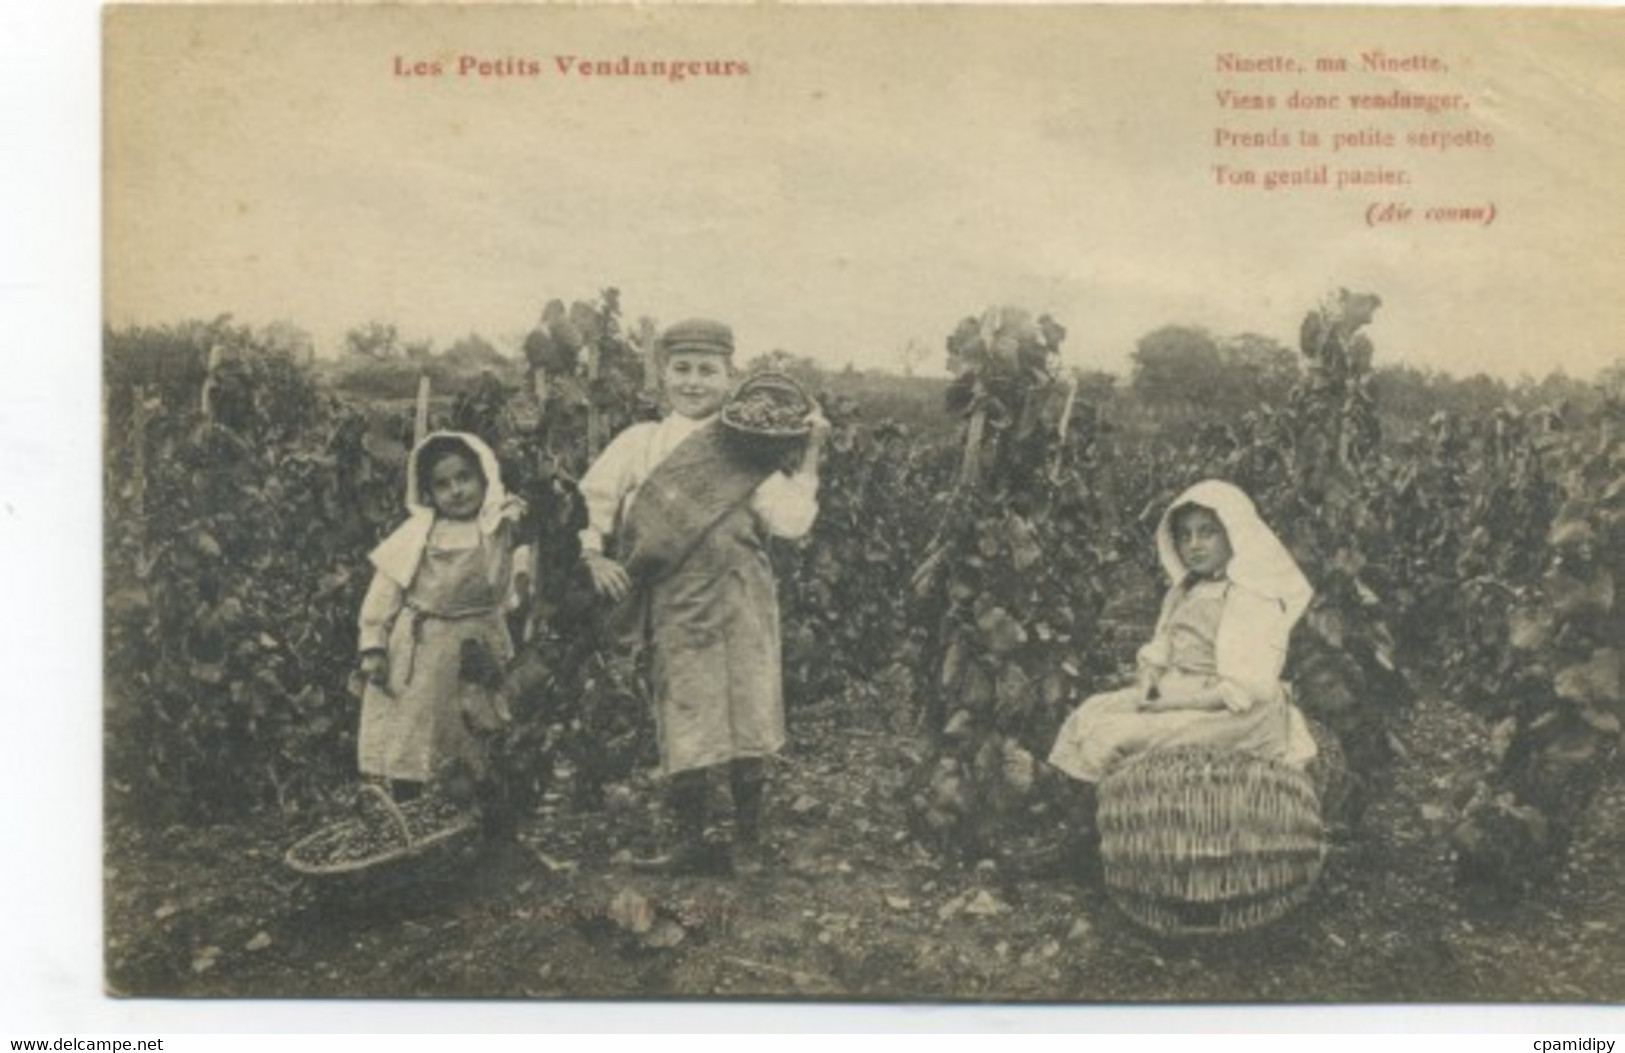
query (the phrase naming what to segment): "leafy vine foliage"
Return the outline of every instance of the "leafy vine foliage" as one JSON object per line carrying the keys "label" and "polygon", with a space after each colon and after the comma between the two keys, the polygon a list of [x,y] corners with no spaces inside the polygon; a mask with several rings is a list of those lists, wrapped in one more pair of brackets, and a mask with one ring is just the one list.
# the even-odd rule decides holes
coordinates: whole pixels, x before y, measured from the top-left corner
{"label": "leafy vine foliage", "polygon": [[1102,568],[1113,560],[1110,527],[1095,486],[1098,435],[1092,413],[1076,404],[1075,390],[1058,380],[1054,364],[1066,331],[1053,320],[1004,306],[962,321],[947,341],[952,382],[947,407],[963,420],[962,449],[956,478],[940,513],[942,521],[913,583],[928,633],[925,722],[934,746],[920,766],[911,802],[920,832],[938,845],[973,857],[998,849],[1003,841],[1039,823],[1054,827],[1053,801],[1042,791],[1039,765],[1062,721],[1111,662],[1098,631],[1104,596]]}
{"label": "leafy vine foliage", "polygon": [[1460,877],[1472,888],[1504,899],[1523,894],[1561,866],[1579,823],[1618,754],[1625,709],[1621,692],[1620,647],[1625,628],[1616,594],[1625,539],[1625,458],[1615,438],[1625,413],[1616,393],[1596,434],[1565,434],[1560,417],[1500,415],[1485,452],[1480,493],[1467,515],[1477,521],[1459,565],[1462,576],[1462,614],[1451,672],[1457,695],[1492,722],[1493,767],[1464,785],[1460,819],[1450,834]]}
{"label": "leafy vine foliage", "polygon": [[576,804],[595,808],[608,782],[624,777],[652,754],[652,734],[640,673],[618,649],[580,558],[579,531],[587,525],[585,506],[574,484],[609,438],[632,423],[655,416],[658,407],[648,393],[646,359],[653,342],[653,323],[642,322],[634,335],[623,324],[618,289],[607,288],[596,302],[550,300],[524,344],[528,372],[521,392],[489,401],[499,411],[488,415],[507,473],[530,508],[525,531],[534,553],[531,601],[514,619],[515,638],[523,642],[519,676],[509,673],[508,690],[526,700],[525,708],[548,715],[546,721],[514,724],[505,751],[508,785],[521,787],[520,800],[530,800],[548,784],[558,758],[569,764]]}
{"label": "leafy vine foliage", "polygon": [[1306,367],[1303,380],[1292,390],[1279,432],[1290,441],[1279,448],[1287,468],[1270,482],[1258,480],[1259,501],[1273,521],[1287,525],[1294,554],[1314,584],[1316,596],[1291,643],[1288,672],[1301,708],[1337,733],[1356,777],[1357,797],[1350,803],[1357,815],[1360,790],[1391,757],[1392,727],[1411,692],[1396,662],[1389,545],[1380,509],[1386,489],[1377,455],[1381,436],[1372,377],[1373,346],[1364,331],[1381,302],[1377,295],[1340,290],[1306,315],[1299,332]]}
{"label": "leafy vine foliage", "polygon": [[[1522,894],[1555,870],[1619,752],[1622,718],[1619,647],[1625,632],[1616,595],[1625,555],[1625,403],[1615,389],[1598,410],[1511,408],[1466,421],[1441,408],[1414,437],[1385,436],[1370,327],[1381,301],[1342,289],[1311,309],[1300,328],[1295,375],[1266,347],[1273,398],[1188,428],[1160,412],[1145,434],[1145,407],[1059,371],[1062,325],[1008,306],[963,319],[949,334],[947,408],[959,430],[950,441],[928,441],[919,421],[870,420],[852,397],[819,396],[833,429],[822,472],[820,516],[807,540],[772,544],[783,615],[783,661],[790,716],[814,704],[867,708],[894,732],[918,735],[920,759],[909,792],[914,833],[945,851],[976,859],[1052,833],[1060,822],[1040,764],[1066,714],[1122,673],[1126,639],[1148,632],[1158,574],[1150,533],[1168,500],[1199,478],[1226,478],[1251,493],[1314,584],[1317,597],[1292,641],[1288,672],[1299,706],[1342,741],[1356,792],[1326,805],[1350,824],[1401,748],[1413,681],[1483,716],[1492,756],[1483,771],[1462,772],[1450,842],[1462,879],[1504,895]],[[319,803],[354,779],[354,619],[370,573],[365,555],[400,519],[408,413],[382,398],[343,398],[313,373],[285,331],[250,329],[222,319],[107,332],[105,339],[106,768],[109,806],[154,821]],[[658,411],[650,390],[653,323],[626,324],[616,289],[589,301],[547,303],[524,343],[523,375],[482,358],[438,399],[430,424],[478,432],[499,453],[509,485],[528,501],[529,600],[510,617],[520,654],[506,669],[471,659],[465,675],[502,691],[516,719],[499,734],[478,802],[499,823],[524,815],[560,771],[583,808],[652,756],[652,727],[639,671],[616,652],[581,563],[577,533],[586,521],[575,481],[615,432]]]}
{"label": "leafy vine foliage", "polygon": [[825,397],[821,402],[833,429],[822,459],[818,517],[808,538],[798,543],[774,541],[771,552],[778,575],[783,627],[782,654],[787,704],[793,708],[851,694],[852,704],[875,709],[884,724],[899,732],[913,728],[916,719],[918,662],[921,638],[909,618],[909,584],[924,541],[933,528],[933,503],[952,467],[934,448],[918,446],[906,427],[887,420],[868,427],[853,400]]}
{"label": "leafy vine foliage", "polygon": [[[106,429],[114,437],[106,464],[106,763],[110,801],[157,815],[232,810],[253,802],[309,800],[353,766],[354,705],[343,689],[354,660],[354,614],[366,585],[365,553],[399,511],[399,467],[384,467],[363,450],[364,423],[354,411],[321,393],[291,355],[225,318],[208,324],[108,334]],[[206,403],[203,397],[209,358],[230,361],[226,396]]]}
{"label": "leafy vine foliage", "polygon": [[1286,673],[1298,707],[1336,736],[1351,769],[1326,808],[1335,827],[1355,824],[1370,787],[1392,756],[1393,729],[1411,693],[1397,658],[1395,623],[1400,611],[1393,595],[1403,579],[1396,568],[1385,509],[1387,482],[1379,452],[1381,435],[1372,370],[1374,348],[1364,330],[1381,304],[1377,295],[1339,290],[1307,313],[1300,328],[1301,374],[1279,405],[1261,405],[1230,422],[1210,422],[1188,435],[1177,431],[1153,438],[1116,472],[1123,506],[1135,510],[1136,550],[1132,557],[1154,567],[1151,531],[1162,511],[1179,492],[1198,480],[1215,477],[1235,483],[1252,496],[1265,519],[1276,529],[1315,588],[1315,600],[1292,636]]}

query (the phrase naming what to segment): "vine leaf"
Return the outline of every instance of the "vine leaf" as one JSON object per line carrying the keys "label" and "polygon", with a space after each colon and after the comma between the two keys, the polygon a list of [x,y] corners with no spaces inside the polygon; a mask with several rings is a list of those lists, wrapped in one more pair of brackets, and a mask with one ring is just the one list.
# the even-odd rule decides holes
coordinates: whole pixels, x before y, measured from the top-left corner
{"label": "vine leaf", "polygon": [[1032,527],[1022,516],[1012,514],[1005,522],[1005,540],[1016,570],[1024,572],[1042,560],[1043,553]]}
{"label": "vine leaf", "polygon": [[1509,615],[1509,642],[1516,651],[1537,652],[1545,648],[1556,635],[1557,621],[1555,611],[1544,605],[1530,605],[1514,608]]}
{"label": "vine leaf", "polygon": [[1025,644],[1028,638],[1025,628],[1001,606],[986,608],[975,620],[983,645],[994,654],[1006,654]]}
{"label": "vine leaf", "polygon": [[1555,678],[1556,693],[1561,699],[1586,705],[1617,704],[1620,700],[1620,653],[1611,647],[1596,650],[1588,661],[1572,665],[1560,671]]}
{"label": "vine leaf", "polygon": [[1565,570],[1555,569],[1547,574],[1544,584],[1547,595],[1557,613],[1567,618],[1592,612],[1606,614],[1612,609],[1614,598],[1613,578],[1605,571],[1598,570],[1586,581]]}

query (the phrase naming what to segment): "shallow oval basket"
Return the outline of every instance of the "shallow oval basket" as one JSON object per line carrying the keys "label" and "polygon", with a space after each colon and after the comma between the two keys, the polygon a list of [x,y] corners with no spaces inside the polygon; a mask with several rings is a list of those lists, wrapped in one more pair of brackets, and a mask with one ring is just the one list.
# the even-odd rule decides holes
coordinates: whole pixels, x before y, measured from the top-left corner
{"label": "shallow oval basket", "polygon": [[442,804],[427,797],[400,807],[381,789],[368,783],[365,788],[387,820],[381,824],[378,817],[359,816],[328,824],[296,842],[284,854],[283,863],[321,895],[343,898],[355,896],[374,897],[404,888],[431,884],[461,872],[475,858],[480,840],[480,825],[472,813],[445,811]]}
{"label": "shallow oval basket", "polygon": [[1129,917],[1163,936],[1231,935],[1275,921],[1305,901],[1319,878],[1327,850],[1317,794],[1308,776],[1293,767],[1234,751],[1203,747],[1181,747],[1147,753],[1108,773],[1099,786],[1099,824],[1105,881],[1110,898]]}

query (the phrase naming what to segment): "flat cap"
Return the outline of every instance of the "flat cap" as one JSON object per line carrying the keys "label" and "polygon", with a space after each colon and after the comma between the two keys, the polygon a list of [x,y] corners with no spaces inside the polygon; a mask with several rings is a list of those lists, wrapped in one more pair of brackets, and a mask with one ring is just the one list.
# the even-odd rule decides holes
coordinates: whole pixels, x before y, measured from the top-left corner
{"label": "flat cap", "polygon": [[733,335],[730,327],[720,322],[707,319],[688,319],[669,326],[660,336],[660,348],[664,353],[693,352],[732,355],[734,348]]}

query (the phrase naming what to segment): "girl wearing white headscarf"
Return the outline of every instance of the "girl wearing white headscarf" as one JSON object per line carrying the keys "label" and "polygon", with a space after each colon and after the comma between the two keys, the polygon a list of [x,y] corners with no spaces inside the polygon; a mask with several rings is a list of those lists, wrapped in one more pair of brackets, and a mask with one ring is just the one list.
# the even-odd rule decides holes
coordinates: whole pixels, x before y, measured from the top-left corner
{"label": "girl wearing white headscarf", "polygon": [[524,504],[505,493],[496,457],[481,439],[466,433],[435,432],[414,447],[407,466],[407,520],[369,554],[376,571],[359,613],[359,648],[366,679],[358,739],[358,762],[362,774],[392,780],[401,789],[428,781],[457,759],[478,764],[479,751],[464,715],[470,688],[460,682],[463,642],[476,641],[498,662],[513,654],[504,614],[512,577],[515,526]]}
{"label": "girl wearing white headscarf", "polygon": [[1292,628],[1309,605],[1313,590],[1284,546],[1260,517],[1250,497],[1229,483],[1209,479],[1186,490],[1163,516],[1157,531],[1158,557],[1171,582],[1151,641],[1140,651],[1135,685],[1089,698],[1063,724],[1048,761],[1070,777],[1092,784],[1122,760],[1153,749],[1196,744],[1229,748],[1302,767],[1316,754],[1303,717],[1290,702],[1280,679]]}

